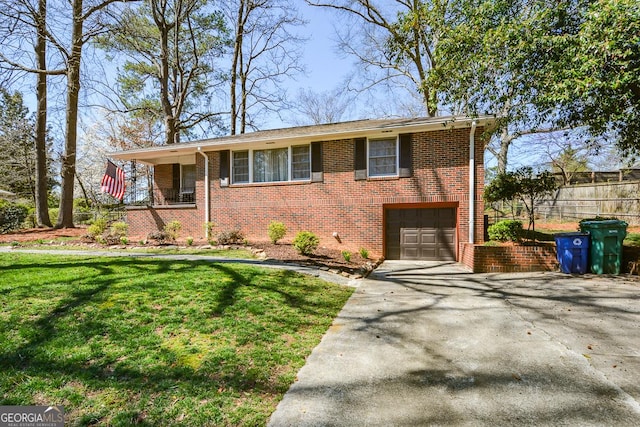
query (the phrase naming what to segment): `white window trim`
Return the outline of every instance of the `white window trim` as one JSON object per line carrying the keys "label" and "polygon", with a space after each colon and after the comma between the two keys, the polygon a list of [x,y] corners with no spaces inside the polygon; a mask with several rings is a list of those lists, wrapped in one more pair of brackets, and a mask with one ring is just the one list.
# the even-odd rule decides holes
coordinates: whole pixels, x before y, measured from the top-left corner
{"label": "white window trim", "polygon": [[[296,145],[289,146],[289,180],[292,182],[303,182],[311,180],[312,170],[311,172],[312,167],[311,162],[312,162],[311,153],[311,144],[298,144]],[[309,174],[309,178],[303,178],[293,179],[293,147],[301,147],[303,146],[308,148],[307,159],[308,157]]]}
{"label": "white window trim", "polygon": [[[312,173],[311,172],[311,144],[298,144],[285,147],[270,147],[253,149],[253,148],[238,150],[232,150],[230,154],[230,176],[231,184],[240,186],[245,185],[255,185],[286,183],[299,182],[311,182]],[[278,181],[254,182],[254,168],[253,155],[254,151],[259,151],[277,149],[281,149],[283,148],[287,148],[288,174],[288,180]],[[304,146],[308,147],[309,169],[309,178],[297,179],[293,179],[293,163],[292,148],[294,147]],[[248,152],[249,174],[249,182],[234,182],[234,163],[233,161],[235,152],[244,152]]]}
{"label": "white window trim", "polygon": [[[231,151],[230,156],[230,178],[231,184],[236,185],[244,185],[249,184],[253,182],[253,163],[251,160],[252,150],[239,150]],[[234,157],[235,153],[244,152],[246,151],[248,154],[248,182],[235,182],[234,167]]]}
{"label": "white window trim", "polygon": [[399,175],[400,150],[399,135],[395,136],[395,154],[396,158],[395,167],[395,173],[391,174],[383,175],[371,175],[370,166],[370,143],[373,141],[389,140],[394,138],[387,138],[383,137],[375,138],[367,138],[366,160],[367,176],[369,178],[377,178],[394,177],[398,177]]}

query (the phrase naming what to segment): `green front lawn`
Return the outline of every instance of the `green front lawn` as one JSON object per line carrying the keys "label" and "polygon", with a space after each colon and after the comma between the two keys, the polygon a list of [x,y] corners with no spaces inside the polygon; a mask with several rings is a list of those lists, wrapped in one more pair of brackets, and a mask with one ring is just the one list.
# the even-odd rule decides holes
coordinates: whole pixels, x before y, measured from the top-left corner
{"label": "green front lawn", "polygon": [[251,425],[264,425],[310,353],[353,290],[287,271],[271,270],[239,264],[135,259],[14,254],[0,254],[0,405],[63,405],[67,414],[67,425]]}

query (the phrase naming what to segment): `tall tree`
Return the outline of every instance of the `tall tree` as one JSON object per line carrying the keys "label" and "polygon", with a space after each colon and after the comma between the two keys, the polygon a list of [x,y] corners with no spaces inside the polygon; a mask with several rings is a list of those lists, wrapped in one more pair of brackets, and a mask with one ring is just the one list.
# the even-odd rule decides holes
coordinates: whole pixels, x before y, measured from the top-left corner
{"label": "tall tree", "polygon": [[0,174],[3,178],[2,187],[22,197],[33,199],[35,194],[33,178],[33,169],[34,157],[33,148],[32,119],[28,114],[28,110],[24,105],[22,95],[18,92],[10,93],[4,89],[0,89]]}
{"label": "tall tree", "polygon": [[552,110],[538,107],[537,100],[540,91],[531,77],[537,65],[534,59],[536,47],[543,43],[554,30],[556,16],[563,11],[567,11],[567,2],[550,3],[542,0],[458,0],[457,5],[459,20],[444,31],[435,57],[440,66],[431,76],[431,84],[438,89],[441,104],[456,105],[469,115],[494,114],[498,116],[495,136],[487,147],[497,160],[497,173],[505,173],[508,165],[509,150],[514,141],[526,135],[557,130],[557,126],[551,123]]}
{"label": "tall tree", "polygon": [[[0,31],[3,41],[3,48],[0,54],[0,68],[22,72],[35,73],[37,81],[36,86],[36,97],[37,103],[35,145],[35,194],[36,222],[38,226],[52,226],[48,211],[48,175],[47,140],[47,75],[63,74],[64,70],[47,70],[47,63],[47,0],[38,0],[36,4],[29,0],[0,0]],[[34,60],[30,58],[24,48],[24,40],[31,40],[35,56]]]}
{"label": "tall tree", "polygon": [[435,116],[438,110],[438,93],[430,83],[430,75],[439,65],[436,59],[436,53],[444,30],[456,17],[455,1],[439,0],[432,1],[416,0],[373,1],[369,0],[337,0],[329,1],[307,0],[308,5],[331,8],[352,19],[352,25],[343,26],[344,33],[340,35],[340,46],[343,51],[357,58],[360,64],[367,70],[375,71],[368,85],[378,85],[383,82],[395,81],[408,82],[405,86],[409,92],[419,92],[426,115]]}
{"label": "tall tree", "polygon": [[577,13],[573,13],[571,21],[561,14],[557,20],[557,27],[544,44],[537,44],[534,52],[537,66],[532,76],[537,84],[536,89],[545,88],[540,99],[542,106],[549,108],[560,105],[557,122],[566,126],[586,125],[592,134],[597,135],[605,141],[614,141],[624,154],[640,154],[640,8],[637,0],[600,0],[588,2],[575,0]]}
{"label": "tall tree", "polygon": [[66,97],[65,138],[64,151],[61,161],[61,192],[59,214],[56,227],[61,228],[74,227],[73,218],[73,207],[76,161],[79,98],[81,85],[81,68],[83,48],[89,41],[105,30],[103,10],[114,3],[126,0],[102,0],[88,1],[86,5],[83,0],[71,0],[71,22],[70,41],[66,46],[57,38],[50,34],[51,42],[64,54],[66,61]]}
{"label": "tall tree", "polygon": [[[34,129],[35,119],[25,106],[22,94],[18,92],[11,93],[4,89],[0,89],[0,176],[2,176],[2,187],[24,198],[35,200],[37,183],[34,178],[36,174],[36,159]],[[45,189],[47,193],[52,188],[51,174],[46,172]]]}
{"label": "tall tree", "polygon": [[291,77],[304,70],[300,64],[302,38],[291,32],[293,28],[304,24],[296,9],[287,0],[235,0],[224,3],[225,12],[234,32],[233,46],[230,76],[230,117],[231,134],[244,133],[248,127],[257,128],[256,118],[270,111],[276,111],[286,104],[286,92],[282,86],[284,77]]}
{"label": "tall tree", "polygon": [[[36,95],[37,102],[36,121],[35,150],[36,155],[35,182],[35,212],[37,225],[51,227],[52,223],[48,212],[47,161],[47,74],[43,72],[37,72]],[[37,59],[37,70],[47,70],[47,59],[46,55],[47,49],[46,28],[47,0],[38,0],[38,11],[35,17],[37,34],[35,46],[35,51]]]}
{"label": "tall tree", "polygon": [[154,116],[163,123],[166,144],[179,143],[182,135],[187,134],[197,126],[218,126],[221,113],[213,111],[209,102],[215,87],[221,85],[223,73],[214,67],[215,62],[223,53],[229,42],[223,16],[217,12],[204,0],[148,0],[137,7],[127,9],[111,27],[111,33],[107,36],[99,38],[99,45],[112,54],[121,54],[126,58],[118,79],[121,99],[126,111],[139,118]]}

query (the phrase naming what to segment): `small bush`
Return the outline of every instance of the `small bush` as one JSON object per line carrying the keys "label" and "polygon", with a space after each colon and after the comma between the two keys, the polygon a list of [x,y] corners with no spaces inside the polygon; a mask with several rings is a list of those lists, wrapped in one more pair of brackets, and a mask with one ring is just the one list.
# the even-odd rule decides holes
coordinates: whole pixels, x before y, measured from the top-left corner
{"label": "small bush", "polygon": [[87,232],[89,236],[95,239],[96,238],[104,233],[107,227],[107,220],[104,218],[98,218],[87,228]]}
{"label": "small bush", "polygon": [[187,246],[192,246],[194,241],[194,238],[190,236],[186,238],[186,242]]}
{"label": "small bush", "polygon": [[368,250],[364,248],[360,248],[359,252],[360,256],[364,259],[368,259],[369,257],[369,252]]}
{"label": "small bush", "polygon": [[229,230],[220,232],[217,236],[217,242],[219,245],[242,244],[245,242],[243,233],[239,230]]}
{"label": "small bush", "polygon": [[286,226],[281,222],[276,221],[272,221],[268,227],[268,234],[271,242],[275,244],[285,236],[287,232]]}
{"label": "small bush", "polygon": [[147,237],[147,240],[154,240],[160,243],[164,243],[166,241],[170,239],[170,238],[165,231],[155,231],[150,233],[149,233]]}
{"label": "small bush", "polygon": [[181,229],[181,224],[178,220],[174,220],[165,225],[164,230],[165,234],[167,235],[168,239],[175,241],[178,237],[179,236],[179,232]]}
{"label": "small bush", "polygon": [[306,231],[300,231],[295,237],[292,243],[294,247],[300,254],[305,255],[311,255],[317,248],[319,244],[319,239],[314,233]]}
{"label": "small bush", "polygon": [[124,222],[120,221],[112,224],[110,228],[110,235],[114,236],[119,238],[126,237],[128,230],[128,224]]}
{"label": "small bush", "polygon": [[491,240],[500,241],[511,241],[515,242],[519,241],[522,235],[523,231],[522,222],[517,220],[504,220],[492,225],[488,228],[488,233]]}
{"label": "small bush", "polygon": [[122,245],[127,245],[128,243],[128,238],[126,236],[122,236],[121,238],[120,236],[120,241]]}
{"label": "small bush", "polygon": [[56,223],[58,218],[59,212],[59,208],[52,208],[48,210],[50,221],[54,224]]}
{"label": "small bush", "polygon": [[346,251],[342,251],[342,255],[344,259],[346,262],[350,262],[351,260],[351,256],[352,256],[351,252],[344,250]]}
{"label": "small bush", "polygon": [[4,201],[0,201],[0,233],[6,233],[18,229],[27,217],[29,210],[27,206]]}
{"label": "small bush", "polygon": [[216,226],[215,223],[211,222],[206,222],[204,225],[206,236],[210,238],[213,236],[213,228]]}

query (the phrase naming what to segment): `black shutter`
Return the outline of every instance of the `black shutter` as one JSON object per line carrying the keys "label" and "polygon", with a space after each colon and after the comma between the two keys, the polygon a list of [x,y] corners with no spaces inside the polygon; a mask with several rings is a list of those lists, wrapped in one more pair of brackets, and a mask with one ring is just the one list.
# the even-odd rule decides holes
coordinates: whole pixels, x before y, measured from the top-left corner
{"label": "black shutter", "polygon": [[399,177],[412,177],[412,167],[411,144],[411,134],[400,134],[400,147],[399,154],[400,152],[399,167]]}
{"label": "black shutter", "polygon": [[173,164],[172,167],[172,189],[175,190],[176,194],[180,189],[181,185],[180,184],[180,164]]}
{"label": "black shutter", "polygon": [[366,165],[367,161],[366,156],[366,138],[356,138],[355,141],[354,162],[355,176],[355,180],[366,180],[367,176]]}
{"label": "black shutter", "polygon": [[230,150],[224,150],[220,152],[220,186],[225,187],[229,186],[230,178]]}
{"label": "black shutter", "polygon": [[323,182],[323,159],[322,142],[312,142],[310,147],[311,153],[311,182]]}

